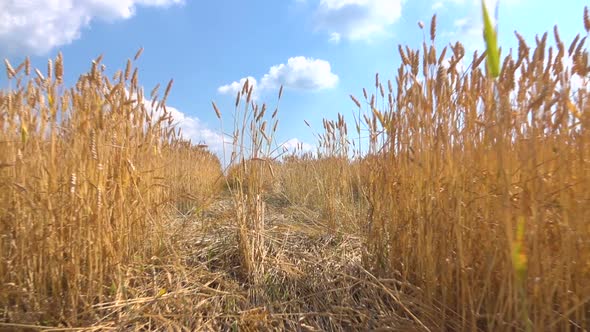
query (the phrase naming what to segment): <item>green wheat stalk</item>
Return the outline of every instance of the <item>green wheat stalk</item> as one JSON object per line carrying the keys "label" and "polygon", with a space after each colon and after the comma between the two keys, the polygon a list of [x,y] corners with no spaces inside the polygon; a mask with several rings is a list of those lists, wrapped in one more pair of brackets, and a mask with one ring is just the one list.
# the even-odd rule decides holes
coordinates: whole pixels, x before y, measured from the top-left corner
{"label": "green wheat stalk", "polygon": [[486,62],[489,70],[493,78],[497,78],[500,73],[500,66],[499,51],[497,39],[497,32],[493,26],[486,6],[484,0],[482,0],[482,4],[484,27],[484,38],[486,45],[487,53],[487,57]]}

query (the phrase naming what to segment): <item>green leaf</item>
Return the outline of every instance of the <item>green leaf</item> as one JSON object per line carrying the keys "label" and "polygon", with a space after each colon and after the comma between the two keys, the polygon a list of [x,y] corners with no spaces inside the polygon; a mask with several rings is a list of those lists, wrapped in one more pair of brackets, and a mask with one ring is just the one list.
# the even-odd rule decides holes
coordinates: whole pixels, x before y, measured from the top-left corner
{"label": "green leaf", "polygon": [[486,43],[487,53],[487,62],[488,68],[491,74],[494,78],[498,77],[500,73],[500,66],[499,51],[497,41],[497,36],[496,31],[493,26],[487,9],[484,0],[482,0],[482,5],[484,25],[484,39]]}

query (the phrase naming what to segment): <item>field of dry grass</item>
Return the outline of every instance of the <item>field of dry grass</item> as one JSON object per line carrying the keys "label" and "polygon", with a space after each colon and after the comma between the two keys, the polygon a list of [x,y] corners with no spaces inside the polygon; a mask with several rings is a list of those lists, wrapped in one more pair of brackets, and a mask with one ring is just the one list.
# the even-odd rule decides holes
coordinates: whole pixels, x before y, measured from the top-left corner
{"label": "field of dry grass", "polygon": [[[183,139],[165,105],[172,81],[160,96],[158,87],[145,96],[132,61],[109,79],[99,57],[73,87],[64,87],[62,56],[49,61],[46,71],[32,69],[28,60],[16,67],[5,61],[11,87],[0,94],[0,330],[100,330],[257,331],[272,330],[321,331],[588,331],[590,327],[590,131],[589,59],[584,36],[567,43],[560,39],[558,29],[538,37],[532,47],[517,33],[519,49],[504,53],[498,78],[492,76],[484,54],[467,55],[460,42],[438,51],[434,46],[436,27],[433,17],[428,39],[417,49],[398,47],[402,62],[393,81],[384,81],[376,74],[374,86],[359,96],[351,95],[351,102],[359,108],[357,123],[346,123],[343,116],[325,122],[316,153],[281,155],[274,138],[279,128],[277,109],[252,102],[253,87],[246,82],[236,99],[233,115],[213,107],[223,126],[232,127],[231,162],[226,170],[214,154]],[[368,135],[370,143],[362,148],[354,140]],[[583,22],[588,35],[590,19],[586,8]]]}

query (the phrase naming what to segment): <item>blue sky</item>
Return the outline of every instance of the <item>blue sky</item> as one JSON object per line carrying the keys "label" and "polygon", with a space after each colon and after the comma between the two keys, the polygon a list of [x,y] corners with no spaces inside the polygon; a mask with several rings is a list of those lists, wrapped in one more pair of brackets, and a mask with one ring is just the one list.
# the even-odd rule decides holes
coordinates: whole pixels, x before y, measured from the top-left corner
{"label": "blue sky", "polygon": [[[236,85],[247,76],[255,79],[257,100],[274,108],[279,87],[282,83],[285,88],[280,106],[278,142],[291,147],[297,142],[315,145],[314,132],[303,123],[305,119],[319,132],[323,118],[334,119],[339,111],[349,119],[352,132],[352,115],[357,110],[348,95],[361,96],[363,86],[372,91],[375,73],[379,72],[382,80],[394,79],[399,63],[398,44],[421,47],[423,33],[417,25],[418,20],[426,23],[426,34],[432,15],[437,12],[437,36],[439,48],[458,40],[465,44],[468,52],[483,48],[481,33],[481,9],[479,0],[306,0],[231,1],[159,0],[1,0],[0,5],[0,58],[8,58],[14,66],[29,55],[36,67],[45,68],[47,59],[62,51],[65,61],[66,84],[71,85],[83,73],[89,69],[91,60],[102,54],[109,73],[125,66],[125,62],[142,46],[145,50],[137,64],[140,69],[140,82],[148,93],[158,82],[165,86],[169,79],[174,78],[174,85],[168,102],[185,134],[195,142],[204,141],[215,151],[221,151],[221,139],[219,123],[211,107],[211,101],[215,101],[224,115],[224,129],[229,132]],[[499,14],[500,44],[507,48],[517,46],[513,31],[517,30],[534,46],[534,35],[550,31],[558,23],[562,38],[568,46],[575,34],[584,32],[582,20],[583,8],[588,2],[581,0],[546,1],[518,0],[500,0]],[[6,77],[1,75],[0,86],[7,86]],[[495,1],[487,1],[490,7],[495,7]]]}

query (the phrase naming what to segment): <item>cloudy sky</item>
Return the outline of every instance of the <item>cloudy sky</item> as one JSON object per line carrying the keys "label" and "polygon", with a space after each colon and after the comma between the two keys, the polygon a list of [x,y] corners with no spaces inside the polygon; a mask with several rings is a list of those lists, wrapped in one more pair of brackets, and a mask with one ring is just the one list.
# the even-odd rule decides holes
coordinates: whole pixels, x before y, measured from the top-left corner
{"label": "cloudy sky", "polygon": [[[14,64],[20,63],[25,56],[30,56],[35,67],[44,68],[47,59],[62,51],[65,61],[66,84],[73,84],[79,75],[89,69],[91,60],[102,54],[109,73],[125,66],[125,62],[141,47],[145,49],[138,63],[140,70],[140,82],[148,92],[158,83],[164,85],[173,77],[174,85],[167,104],[174,108],[177,122],[194,142],[204,142],[219,151],[221,144],[219,123],[211,107],[211,101],[215,101],[224,115],[226,131],[231,131],[231,114],[236,91],[247,77],[256,85],[256,97],[259,102],[267,101],[272,108],[275,104],[279,86],[285,87],[280,107],[278,141],[292,147],[298,142],[315,145],[314,131],[303,124],[306,119],[317,132],[322,128],[322,118],[335,118],[338,111],[351,120],[355,107],[348,94],[361,95],[362,87],[371,88],[377,71],[383,80],[393,79],[399,63],[398,44],[420,47],[423,35],[416,22],[424,20],[427,29],[433,13],[438,15],[437,39],[441,47],[458,40],[464,43],[468,51],[482,48],[480,0],[261,0],[255,1],[225,0],[207,1],[185,0],[0,0],[0,58],[7,58]],[[506,47],[517,47],[513,31],[518,30],[533,45],[534,35],[550,31],[558,23],[562,37],[568,44],[575,34],[583,32],[582,15],[586,0],[547,1],[543,0],[500,0],[499,17],[500,44]],[[6,87],[6,77],[1,75],[0,86]],[[494,7],[495,1],[488,1],[489,6]]]}

